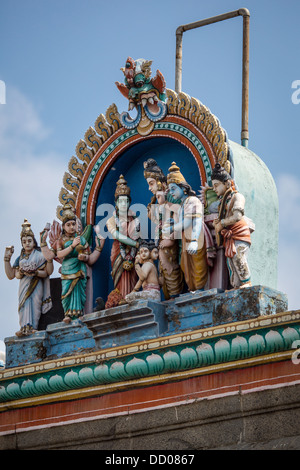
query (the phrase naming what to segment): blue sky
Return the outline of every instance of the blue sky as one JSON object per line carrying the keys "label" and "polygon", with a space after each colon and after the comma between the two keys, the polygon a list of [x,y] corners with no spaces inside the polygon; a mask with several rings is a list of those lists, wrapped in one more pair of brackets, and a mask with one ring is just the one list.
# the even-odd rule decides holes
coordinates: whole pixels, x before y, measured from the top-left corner
{"label": "blue sky", "polygon": [[[175,33],[177,26],[244,7],[250,9],[250,71],[249,146],[268,166],[277,184],[280,203],[280,235],[278,289],[288,293],[290,310],[300,308],[297,292],[300,281],[298,262],[300,255],[299,241],[300,215],[300,153],[298,141],[300,130],[300,105],[292,103],[292,83],[300,78],[300,41],[299,30],[300,0],[249,0],[243,4],[235,0],[164,0],[141,3],[132,0],[108,2],[101,0],[2,0],[0,7],[0,79],[6,84],[6,104],[0,104],[0,177],[1,215],[0,249],[3,254],[5,246],[14,244],[16,256],[20,250],[19,233],[24,217],[28,218],[37,235],[46,222],[54,219],[63,176],[76,145],[100,113],[104,113],[110,104],[115,102],[120,112],[127,109],[127,104],[113,82],[124,80],[120,70],[129,54],[135,59],[141,57],[153,60],[152,70],[160,69],[165,77],[168,88],[175,89]],[[183,73],[182,90],[205,104],[220,120],[232,140],[240,143],[241,100],[242,22],[241,17],[184,33],[183,40]],[[9,281],[2,270],[0,289],[0,342],[18,329],[17,298],[17,280]]]}

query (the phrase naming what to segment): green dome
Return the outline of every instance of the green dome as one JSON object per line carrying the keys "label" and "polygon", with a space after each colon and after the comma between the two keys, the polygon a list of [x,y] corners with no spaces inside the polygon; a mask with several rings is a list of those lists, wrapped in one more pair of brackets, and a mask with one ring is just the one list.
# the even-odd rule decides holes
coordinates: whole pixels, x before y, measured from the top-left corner
{"label": "green dome", "polygon": [[229,142],[232,153],[234,169],[234,178],[239,190],[244,196],[246,200],[245,211],[245,215],[251,219],[255,225],[255,231],[251,234],[252,243],[248,258],[251,274],[251,280],[253,285],[262,285],[277,289],[278,246],[279,207],[277,189],[273,178],[269,170],[262,160],[254,153],[248,149],[230,140]]}

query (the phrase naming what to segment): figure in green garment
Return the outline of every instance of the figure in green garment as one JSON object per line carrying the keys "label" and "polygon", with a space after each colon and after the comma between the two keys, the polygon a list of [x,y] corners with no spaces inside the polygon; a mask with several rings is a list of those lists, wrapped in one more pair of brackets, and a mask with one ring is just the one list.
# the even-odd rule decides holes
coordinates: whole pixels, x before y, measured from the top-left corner
{"label": "figure in green garment", "polygon": [[58,223],[54,223],[51,229],[50,241],[51,249],[48,248],[46,241],[47,235],[49,230],[45,229],[41,234],[41,248],[46,259],[56,258],[57,261],[61,262],[61,270],[62,294],[61,299],[65,317],[63,321],[67,323],[74,319],[79,318],[83,315],[87,298],[87,293],[88,281],[91,277],[90,268],[98,259],[102,250],[105,240],[96,235],[95,242],[95,250],[91,252],[89,244],[87,240],[91,233],[92,228],[90,225],[79,235],[79,229],[80,223],[70,205],[66,205],[63,210],[62,227]]}

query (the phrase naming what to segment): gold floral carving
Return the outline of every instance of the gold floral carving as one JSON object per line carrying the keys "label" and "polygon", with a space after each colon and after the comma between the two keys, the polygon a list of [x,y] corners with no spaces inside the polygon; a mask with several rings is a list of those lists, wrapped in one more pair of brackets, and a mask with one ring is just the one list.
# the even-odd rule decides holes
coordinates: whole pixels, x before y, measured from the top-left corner
{"label": "gold floral carving", "polygon": [[81,139],[78,143],[75,149],[76,154],[79,159],[86,162],[88,164],[91,160],[93,157],[94,153],[92,149],[87,147],[87,145],[85,141]]}
{"label": "gold floral carving", "polygon": [[65,188],[61,188],[59,195],[59,200],[63,207],[65,204],[69,204],[72,205],[73,208],[75,208],[76,200],[76,195],[67,191]]}
{"label": "gold floral carving", "polygon": [[68,169],[71,175],[75,177],[79,183],[81,181],[84,174],[87,166],[86,162],[83,162],[81,165],[78,161],[76,157],[72,156],[70,160],[68,165]]}
{"label": "gold floral carving", "polygon": [[177,93],[170,89],[166,89],[167,103],[168,109],[168,113],[171,114],[177,114],[179,99],[178,101]]}
{"label": "gold floral carving", "polygon": [[191,101],[190,96],[182,92],[181,91],[178,95],[178,115],[187,118],[189,117],[189,113],[191,105]]}
{"label": "gold floral carving", "polygon": [[105,141],[113,134],[114,130],[113,126],[110,125],[103,114],[100,114],[96,120],[95,123],[95,128],[98,134],[100,135],[103,140],[103,142]]}
{"label": "gold floral carving", "polygon": [[93,127],[89,127],[85,134],[84,139],[85,139],[85,143],[90,146],[92,150],[96,153],[103,143],[104,141],[103,137],[98,135]]}
{"label": "gold floral carving", "polygon": [[78,178],[73,178],[69,173],[65,172],[63,179],[63,183],[65,188],[76,196],[78,192],[80,183],[77,179]]}
{"label": "gold floral carving", "polygon": [[228,158],[229,147],[226,138],[226,132],[221,126],[219,121],[210,111],[210,110],[197,99],[189,96],[183,92],[177,93],[172,90],[166,89],[168,112],[170,114],[174,114],[185,117],[194,123],[205,135],[211,143],[216,154],[218,162],[222,165],[224,165]]}
{"label": "gold floral carving", "polygon": [[106,119],[109,125],[113,128],[113,132],[114,132],[121,128],[122,126],[120,119],[120,116],[116,105],[113,103],[114,104],[110,105],[106,112]]}

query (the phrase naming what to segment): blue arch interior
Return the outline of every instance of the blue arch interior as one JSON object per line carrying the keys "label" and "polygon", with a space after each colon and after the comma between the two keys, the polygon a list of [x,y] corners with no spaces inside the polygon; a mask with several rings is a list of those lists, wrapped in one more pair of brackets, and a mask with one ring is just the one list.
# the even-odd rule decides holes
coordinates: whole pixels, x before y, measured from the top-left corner
{"label": "blue arch interior", "polygon": [[[142,204],[146,206],[151,201],[152,194],[148,189],[148,185],[143,173],[144,171],[143,163],[149,158],[154,158],[162,169],[165,175],[167,175],[172,162],[175,161],[179,167],[186,180],[198,194],[201,184],[199,169],[193,156],[189,150],[181,143],[172,139],[164,137],[146,139],[141,142],[134,145],[123,152],[114,163],[106,175],[102,184],[98,195],[95,222],[97,224],[107,216],[107,212],[100,216],[99,205],[104,203],[114,205],[114,197],[117,181],[122,173],[125,178],[128,185],[131,189],[131,205],[138,204]],[[107,238],[103,250],[99,259],[93,267],[93,292],[94,302],[97,297],[102,297],[105,302],[108,295],[114,288],[111,273],[111,268],[110,255],[112,243],[111,239]],[[151,234],[150,228],[149,226],[149,234]]]}

